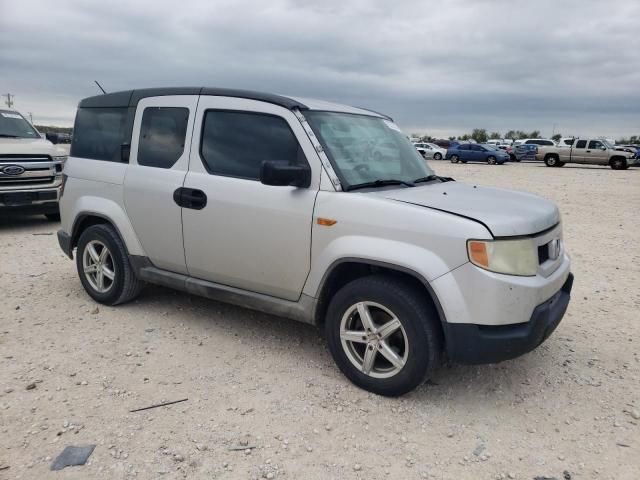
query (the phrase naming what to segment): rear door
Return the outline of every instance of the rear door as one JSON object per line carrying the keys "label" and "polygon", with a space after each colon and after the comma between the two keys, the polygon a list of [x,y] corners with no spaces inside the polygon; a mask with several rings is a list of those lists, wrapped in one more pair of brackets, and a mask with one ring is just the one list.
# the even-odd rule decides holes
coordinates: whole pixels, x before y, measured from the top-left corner
{"label": "rear door", "polygon": [[173,196],[176,189],[182,187],[188,167],[191,140],[198,96],[165,96],[145,98],[138,103],[134,123],[131,147],[130,162],[124,182],[124,199],[127,212],[136,233],[149,260],[157,267],[180,273],[187,273],[183,243],[181,209],[174,201]]}
{"label": "rear door", "polygon": [[608,164],[608,151],[605,144],[599,140],[590,140],[584,153],[584,163],[591,164]]}
{"label": "rear door", "polygon": [[585,152],[587,148],[587,140],[577,140],[572,148],[571,153],[571,162],[576,163],[585,163]]}
{"label": "rear door", "polygon": [[[288,300],[295,300],[299,298],[310,267],[311,234],[314,205],[320,182],[320,161],[309,161],[316,153],[303,128],[290,110],[273,104],[247,99],[209,96],[202,96],[199,103],[189,169],[184,186],[187,191],[206,199],[204,206],[183,209],[183,228],[187,266],[190,276]],[[266,186],[259,181],[262,161],[279,161],[291,164],[309,164],[312,171],[311,187],[307,188],[288,186]]]}

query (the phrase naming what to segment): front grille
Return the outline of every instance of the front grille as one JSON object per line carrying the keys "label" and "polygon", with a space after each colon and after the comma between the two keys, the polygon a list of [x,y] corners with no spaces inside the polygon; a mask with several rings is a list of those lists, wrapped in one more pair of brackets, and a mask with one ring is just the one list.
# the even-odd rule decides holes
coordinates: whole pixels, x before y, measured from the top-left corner
{"label": "front grille", "polygon": [[[61,162],[54,162],[51,157],[44,155],[21,155],[13,154],[0,156],[0,190],[4,191],[8,191],[20,189],[41,188],[43,186],[54,186],[58,183],[62,168]],[[10,173],[5,173],[2,169],[8,166],[17,166],[25,170],[16,175],[13,171]]]}

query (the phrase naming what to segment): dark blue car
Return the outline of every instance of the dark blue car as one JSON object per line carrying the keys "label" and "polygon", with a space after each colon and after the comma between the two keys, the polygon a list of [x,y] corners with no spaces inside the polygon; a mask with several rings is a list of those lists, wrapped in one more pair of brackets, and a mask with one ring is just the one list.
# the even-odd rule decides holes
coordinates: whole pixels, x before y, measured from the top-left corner
{"label": "dark blue car", "polygon": [[459,144],[450,147],[447,151],[446,157],[453,163],[481,162],[491,164],[502,164],[509,160],[509,154],[493,145],[483,144]]}

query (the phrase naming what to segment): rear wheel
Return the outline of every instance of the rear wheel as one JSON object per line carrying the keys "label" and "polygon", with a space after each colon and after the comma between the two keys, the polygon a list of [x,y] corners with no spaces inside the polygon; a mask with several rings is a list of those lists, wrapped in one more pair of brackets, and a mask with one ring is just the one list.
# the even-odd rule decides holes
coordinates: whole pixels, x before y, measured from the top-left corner
{"label": "rear wheel", "polygon": [[442,336],[437,315],[431,304],[425,300],[423,293],[410,283],[385,275],[373,275],[352,281],[335,294],[330,303],[326,316],[325,330],[329,348],[336,363],[345,376],[361,388],[384,396],[397,396],[409,392],[425,381],[440,359],[442,344]]}
{"label": "rear wheel", "polygon": [[544,158],[544,163],[549,167],[557,167],[562,166],[565,164],[561,162],[560,162],[558,157],[555,155],[549,155]]}
{"label": "rear wheel", "polygon": [[442,158],[442,154],[440,153],[436,153],[433,155],[433,159],[436,160],[441,160]]}
{"label": "rear wheel", "polygon": [[451,161],[451,163],[458,163],[459,161],[459,156],[457,155],[452,155],[450,159]]}
{"label": "rear wheel", "polygon": [[84,231],[79,238],[76,259],[78,274],[85,290],[95,301],[109,305],[114,305],[126,302],[136,297],[139,293],[143,284],[136,276],[130,264],[125,246],[115,229],[109,225],[100,224],[91,226]]}

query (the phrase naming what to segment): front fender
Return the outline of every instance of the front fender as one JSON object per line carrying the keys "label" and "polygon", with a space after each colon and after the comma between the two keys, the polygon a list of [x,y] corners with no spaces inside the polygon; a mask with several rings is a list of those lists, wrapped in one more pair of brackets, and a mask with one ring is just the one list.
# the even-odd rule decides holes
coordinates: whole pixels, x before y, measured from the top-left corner
{"label": "front fender", "polygon": [[[441,258],[433,252],[415,245],[390,239],[353,235],[336,238],[330,242],[314,259],[303,293],[317,298],[325,274],[335,265],[346,259],[353,261],[368,261],[374,264],[391,265],[400,269],[413,272],[425,280],[430,282],[452,270],[450,266]],[[466,259],[461,257],[460,264],[453,267],[454,268],[465,263]]]}

